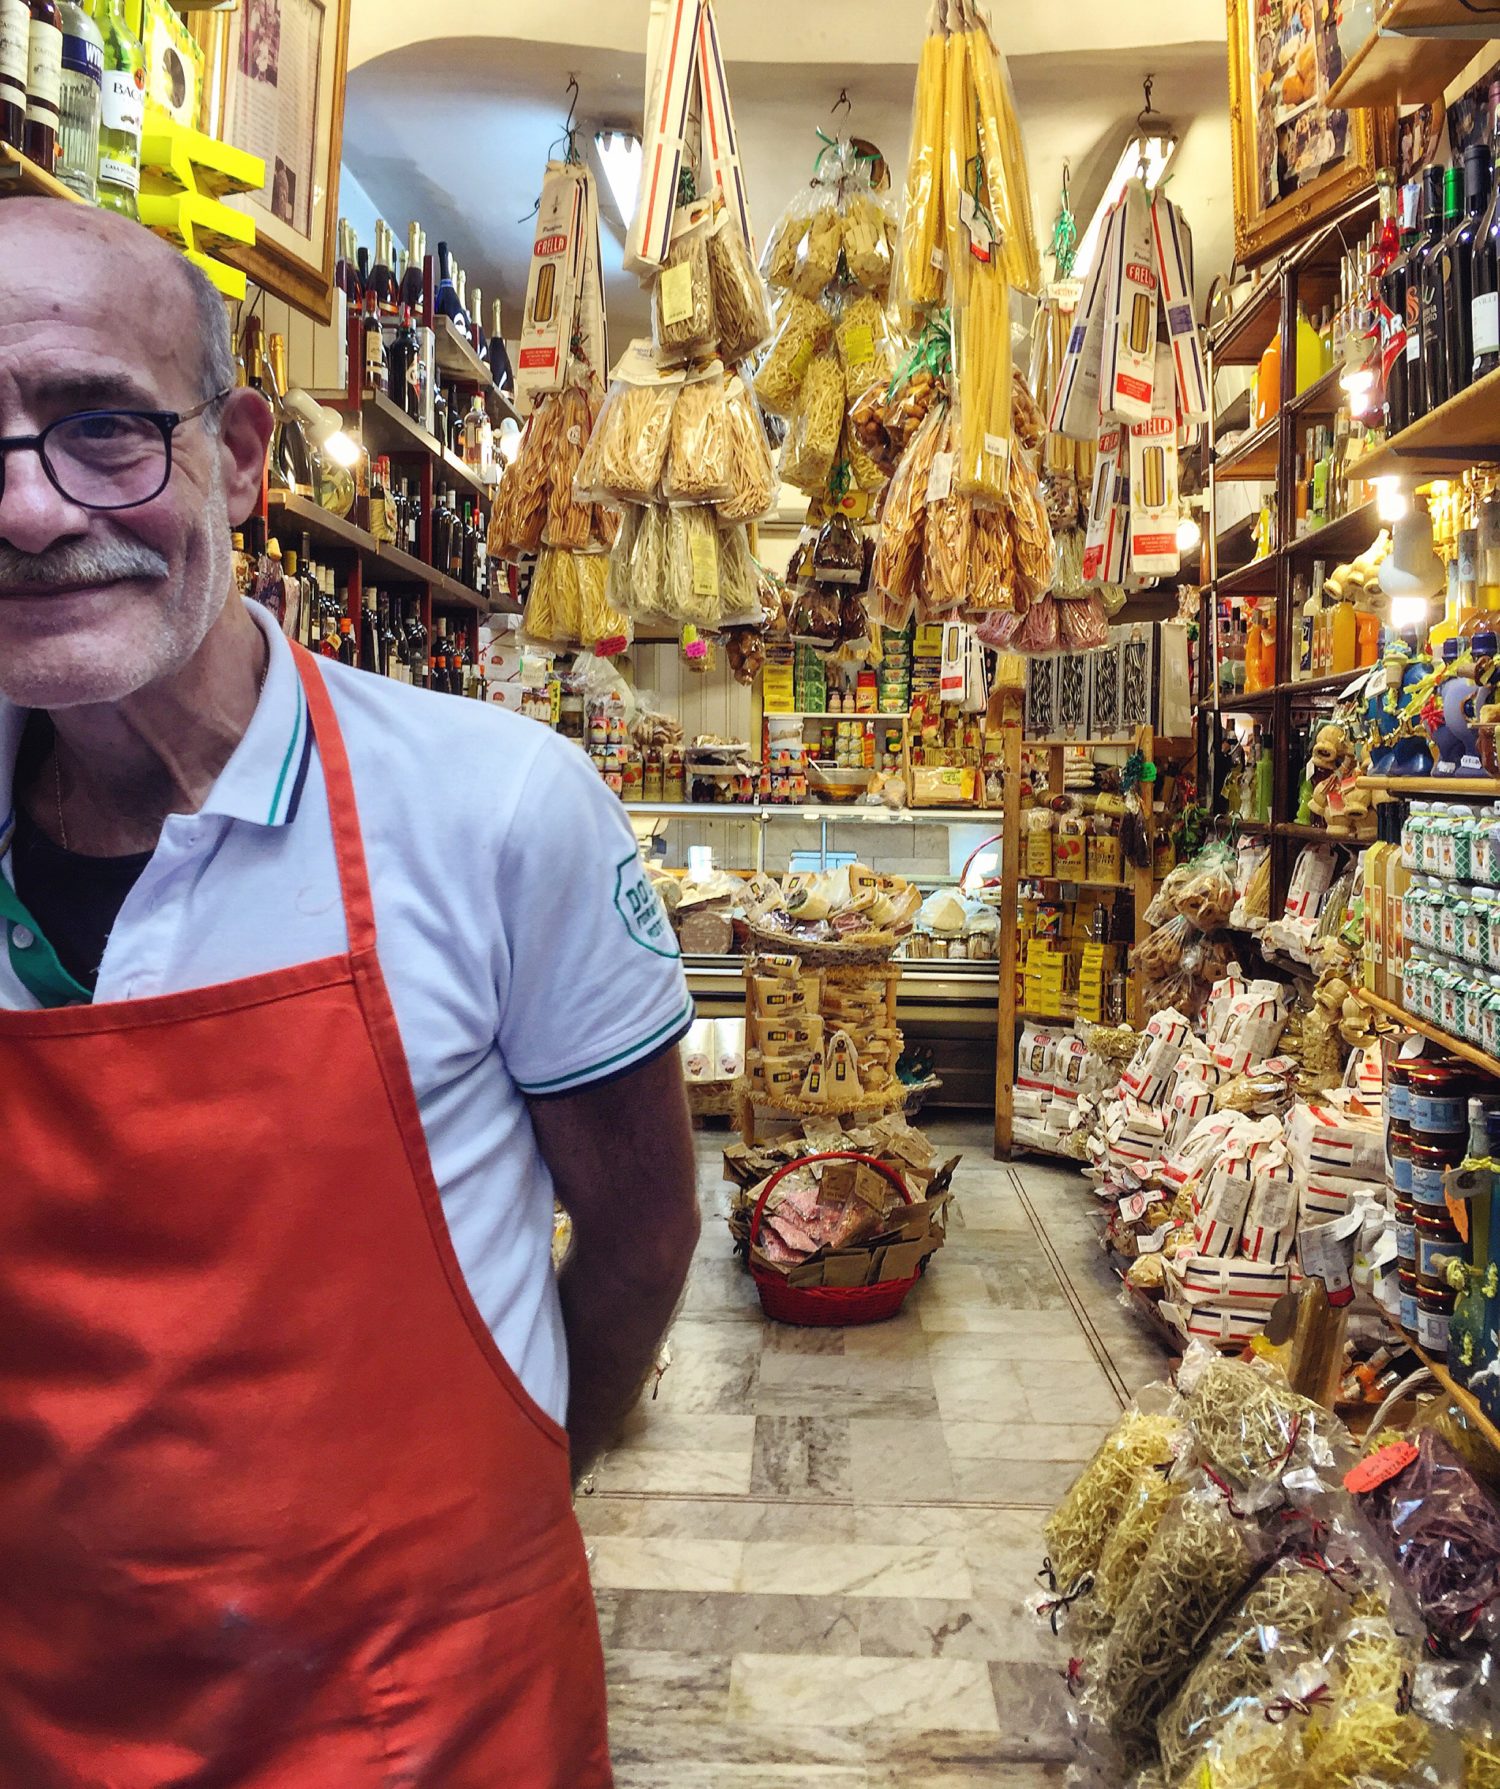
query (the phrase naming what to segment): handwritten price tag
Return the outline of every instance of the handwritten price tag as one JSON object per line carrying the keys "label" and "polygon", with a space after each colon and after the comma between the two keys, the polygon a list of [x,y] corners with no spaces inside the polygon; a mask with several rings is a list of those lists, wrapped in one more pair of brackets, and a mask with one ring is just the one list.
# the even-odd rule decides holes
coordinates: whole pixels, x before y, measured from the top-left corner
{"label": "handwritten price tag", "polygon": [[1396,1441],[1385,1446],[1368,1456],[1346,1474],[1344,1487],[1352,1493],[1358,1495],[1368,1494],[1406,1470],[1420,1456],[1417,1446],[1407,1441]]}

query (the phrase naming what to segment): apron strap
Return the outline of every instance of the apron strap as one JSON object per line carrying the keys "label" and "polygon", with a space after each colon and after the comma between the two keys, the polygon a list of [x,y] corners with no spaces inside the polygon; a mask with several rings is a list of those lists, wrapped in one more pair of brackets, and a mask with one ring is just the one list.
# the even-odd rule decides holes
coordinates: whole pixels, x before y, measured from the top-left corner
{"label": "apron strap", "polygon": [[376,939],[374,911],[361,826],[346,746],[317,656],[293,643],[294,658],[308,702],[313,734],[324,774],[351,956],[374,954]]}

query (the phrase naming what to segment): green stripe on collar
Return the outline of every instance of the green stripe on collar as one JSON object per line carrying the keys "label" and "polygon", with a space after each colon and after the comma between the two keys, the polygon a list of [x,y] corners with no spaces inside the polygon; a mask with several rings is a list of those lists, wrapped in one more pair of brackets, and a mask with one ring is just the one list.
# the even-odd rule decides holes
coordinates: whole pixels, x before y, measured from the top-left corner
{"label": "green stripe on collar", "polygon": [[0,919],[5,922],[9,958],[14,974],[44,1009],[92,1003],[92,993],[69,974],[7,878],[0,873]]}

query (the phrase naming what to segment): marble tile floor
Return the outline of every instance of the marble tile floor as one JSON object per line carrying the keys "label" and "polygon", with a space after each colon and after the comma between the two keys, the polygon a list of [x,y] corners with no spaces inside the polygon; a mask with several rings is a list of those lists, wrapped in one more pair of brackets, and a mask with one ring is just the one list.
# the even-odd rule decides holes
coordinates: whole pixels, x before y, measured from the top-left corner
{"label": "marble tile floor", "polygon": [[580,1503],[605,1644],[618,1789],[1036,1789],[1064,1782],[1071,1747],[1056,1645],[1031,1612],[1044,1518],[1135,1390],[1164,1373],[1162,1351],[1126,1308],[1093,1239],[1087,1186],[1068,1167],[1032,1158],[996,1164],[987,1123],[939,1115],[925,1126],[943,1154],[964,1151],[950,1241],[894,1321],[851,1331],[800,1330],[765,1323],[751,1282],[729,1253],[719,1155],[729,1133],[713,1127],[698,1135],[704,1233],[657,1396],[640,1409]]}

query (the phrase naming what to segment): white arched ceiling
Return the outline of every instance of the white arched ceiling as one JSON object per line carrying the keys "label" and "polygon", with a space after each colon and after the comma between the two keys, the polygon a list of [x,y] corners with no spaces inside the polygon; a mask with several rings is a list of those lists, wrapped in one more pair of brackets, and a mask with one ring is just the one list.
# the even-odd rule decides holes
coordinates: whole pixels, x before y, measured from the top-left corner
{"label": "white arched ceiling", "polygon": [[[521,304],[533,228],[528,214],[566,113],[568,76],[581,84],[576,120],[586,131],[605,123],[640,127],[647,0],[423,1],[360,0],[353,10],[343,158],[399,233],[415,216],[435,239],[444,237],[488,297],[500,295],[512,317]],[[1141,106],[1141,80],[1155,73],[1155,107],[1175,121],[1182,139],[1170,188],[1195,229],[1200,289],[1229,263],[1232,239],[1223,0],[1187,0],[1172,9],[1147,0],[1075,0],[1075,4],[1013,7],[996,19],[997,40],[1008,56],[1029,156],[1038,233],[1045,244],[1055,215],[1064,160],[1072,165],[1074,207],[1083,228]],[[753,212],[761,236],[812,170],[817,128],[850,129],[883,147],[899,183],[905,164],[916,61],[927,19],[924,0],[716,0]],[[645,314],[636,280],[622,272],[618,233],[606,230],[605,260],[613,345],[641,329]],[[854,109],[829,116],[842,90]]]}

